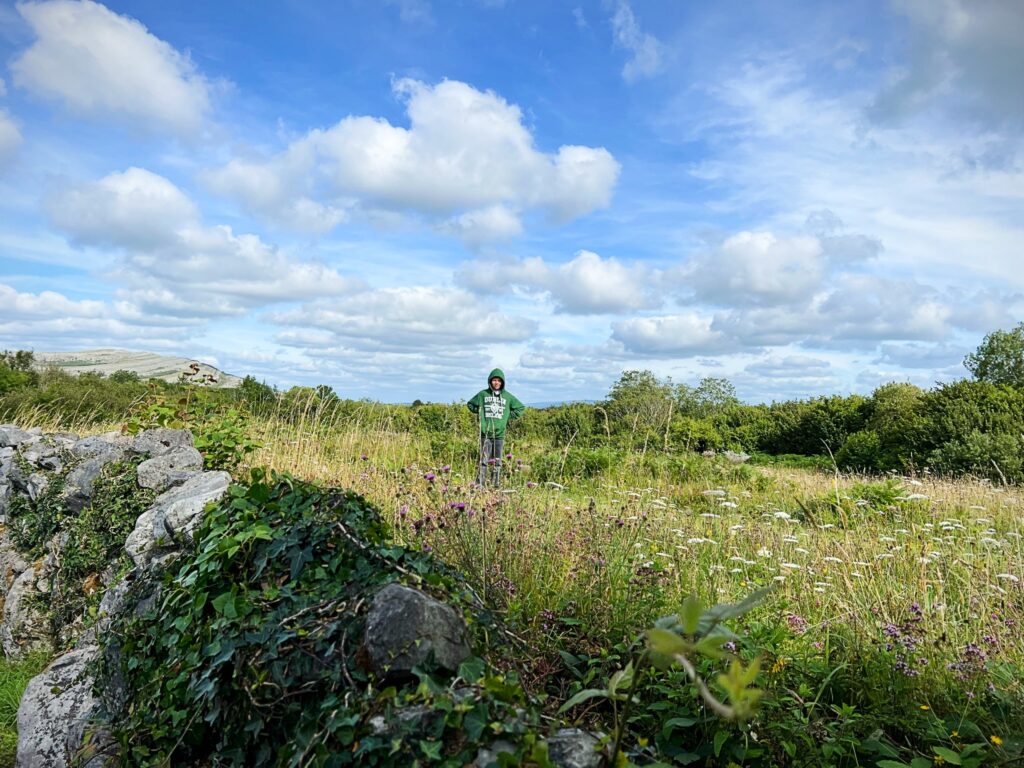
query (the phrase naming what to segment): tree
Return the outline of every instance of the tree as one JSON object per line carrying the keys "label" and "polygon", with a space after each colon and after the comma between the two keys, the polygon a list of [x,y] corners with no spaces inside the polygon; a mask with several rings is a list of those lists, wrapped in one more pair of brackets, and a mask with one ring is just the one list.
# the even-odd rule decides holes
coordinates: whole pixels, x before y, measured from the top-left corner
{"label": "tree", "polygon": [[664,434],[670,420],[674,406],[674,388],[670,380],[662,382],[649,370],[630,370],[623,372],[619,380],[612,386],[605,404],[613,430],[621,434],[628,433],[635,444],[646,444],[656,435]]}
{"label": "tree", "polygon": [[976,380],[998,384],[1005,384],[1024,389],[1024,323],[1020,323],[1010,331],[997,330],[987,335],[976,351],[965,358],[964,365],[973,375]]}
{"label": "tree", "polygon": [[110,374],[108,378],[111,382],[118,383],[136,383],[140,382],[140,376],[136,371],[132,371],[121,369]]}
{"label": "tree", "polygon": [[23,350],[12,352],[5,350],[0,355],[0,394],[25,386],[35,386],[38,382],[38,374],[33,370],[34,354],[30,351]]}

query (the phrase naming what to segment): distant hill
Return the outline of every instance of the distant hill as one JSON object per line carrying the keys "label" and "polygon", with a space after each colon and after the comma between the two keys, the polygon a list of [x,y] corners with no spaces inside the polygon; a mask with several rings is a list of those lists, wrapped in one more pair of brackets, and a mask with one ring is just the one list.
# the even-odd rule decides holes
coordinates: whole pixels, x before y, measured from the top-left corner
{"label": "distant hill", "polygon": [[73,374],[92,372],[107,376],[119,370],[133,371],[143,379],[155,378],[171,382],[177,382],[181,374],[189,370],[192,363],[197,363],[202,375],[210,374],[216,378],[215,386],[230,388],[239,386],[241,378],[223,372],[212,366],[187,358],[115,349],[96,349],[70,352],[35,352],[34,357],[37,367],[55,366]]}

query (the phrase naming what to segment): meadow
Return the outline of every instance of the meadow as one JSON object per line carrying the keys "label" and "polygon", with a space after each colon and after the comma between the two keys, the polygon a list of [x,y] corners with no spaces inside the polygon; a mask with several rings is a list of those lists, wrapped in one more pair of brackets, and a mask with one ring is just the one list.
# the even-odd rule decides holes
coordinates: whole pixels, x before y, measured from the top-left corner
{"label": "meadow", "polygon": [[[539,439],[535,430],[512,426],[501,489],[475,486],[475,440],[458,407],[426,406],[425,412],[364,402],[339,409],[311,396],[302,407],[253,409],[252,415],[211,417],[239,479],[252,467],[266,467],[325,485],[355,489],[382,512],[397,543],[428,552],[457,570],[493,613],[502,645],[494,663],[515,671],[529,692],[545,698],[552,719],[571,697],[601,685],[642,654],[644,631],[696,595],[705,606],[738,601],[765,586],[773,590],[734,627],[739,635],[728,649],[746,661],[761,660],[756,686],[766,692],[759,713],[742,723],[726,722],[709,711],[679,669],[646,669],[627,715],[609,699],[594,696],[561,714],[586,727],[610,734],[621,717],[627,719],[624,750],[634,764],[899,766],[1016,764],[1024,747],[1024,633],[1024,556],[1021,488],[1001,481],[914,473],[861,473],[787,466],[785,462],[754,463],[733,455],[645,445],[597,451],[581,460],[573,441]],[[81,409],[34,407],[12,414],[18,423],[87,433],[119,428],[132,418],[98,420]],[[712,682],[723,664],[703,658],[698,671]],[[150,400],[134,418],[160,418],[161,401]]]}

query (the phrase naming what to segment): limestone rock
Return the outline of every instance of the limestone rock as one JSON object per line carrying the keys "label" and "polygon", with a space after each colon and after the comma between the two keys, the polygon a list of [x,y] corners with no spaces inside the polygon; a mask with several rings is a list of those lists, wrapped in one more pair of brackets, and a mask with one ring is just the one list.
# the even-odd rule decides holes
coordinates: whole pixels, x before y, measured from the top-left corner
{"label": "limestone rock", "polygon": [[0,597],[5,596],[19,575],[29,568],[29,563],[13,544],[8,537],[5,532],[0,532]]}
{"label": "limestone rock", "polygon": [[179,430],[163,428],[142,431],[137,435],[132,444],[132,450],[138,454],[147,454],[154,458],[180,449],[194,447],[192,433],[187,430]]}
{"label": "limestone rock", "polygon": [[0,642],[6,655],[15,658],[32,651],[39,650],[53,652],[53,643],[50,620],[46,607],[46,600],[40,599],[48,590],[39,590],[40,584],[48,587],[49,566],[45,560],[38,562],[18,575],[7,594],[0,624]]}
{"label": "limestone rock", "polygon": [[0,448],[9,447],[16,447],[32,438],[30,433],[13,425],[8,424],[6,425],[0,425]]}
{"label": "limestone rock", "polygon": [[81,511],[88,503],[92,495],[93,484],[107,464],[123,459],[126,453],[124,448],[108,443],[93,442],[86,446],[81,445],[87,441],[93,440],[93,438],[87,438],[74,446],[73,452],[85,459],[67,474],[64,495],[67,508],[76,513]]}
{"label": "limestone rock", "polygon": [[50,481],[48,477],[41,473],[33,473],[27,478],[26,487],[26,491],[30,499],[34,502],[38,501],[40,497],[44,494],[49,486]]}
{"label": "limestone rock", "polygon": [[95,712],[97,703],[92,694],[93,681],[88,672],[88,665],[97,657],[97,646],[87,646],[70,652],[58,658],[42,673],[30,681],[22,698],[17,717],[18,737],[16,768],[65,768],[78,751],[89,720]]}
{"label": "limestone rock", "polygon": [[563,728],[547,739],[550,760],[560,768],[601,768],[604,762],[603,755],[598,748],[599,742],[597,738],[582,729],[574,728]]}
{"label": "limestone rock", "polygon": [[203,457],[195,448],[187,447],[177,449],[145,461],[138,465],[138,484],[142,487],[162,492],[191,478],[195,473],[203,468]]}
{"label": "limestone rock", "polygon": [[375,597],[367,616],[364,645],[375,671],[396,676],[409,674],[413,667],[425,661],[431,652],[439,666],[453,672],[470,654],[465,623],[461,615],[454,609],[414,589],[393,583],[386,586]]}
{"label": "limestone rock", "polygon": [[227,489],[231,479],[227,472],[204,472],[188,479],[183,484],[164,493],[155,500],[152,507],[141,514],[136,522],[136,526],[125,542],[125,549],[138,567],[146,568],[166,554],[178,549],[189,540],[201,521],[202,513],[207,504],[220,498]]}

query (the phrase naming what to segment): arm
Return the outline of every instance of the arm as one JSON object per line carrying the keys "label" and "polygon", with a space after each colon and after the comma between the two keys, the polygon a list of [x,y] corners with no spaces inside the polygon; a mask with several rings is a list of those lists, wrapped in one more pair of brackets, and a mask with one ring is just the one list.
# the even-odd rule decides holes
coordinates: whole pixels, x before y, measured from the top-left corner
{"label": "arm", "polygon": [[521,417],[526,408],[522,402],[512,395],[508,395],[510,410],[510,419],[517,419]]}
{"label": "arm", "polygon": [[474,414],[478,412],[482,403],[483,390],[472,397],[467,403],[468,409]]}

